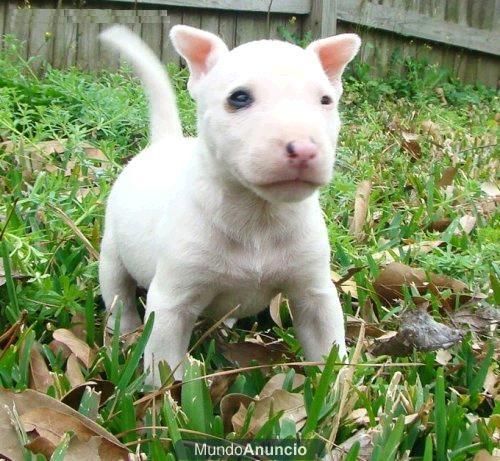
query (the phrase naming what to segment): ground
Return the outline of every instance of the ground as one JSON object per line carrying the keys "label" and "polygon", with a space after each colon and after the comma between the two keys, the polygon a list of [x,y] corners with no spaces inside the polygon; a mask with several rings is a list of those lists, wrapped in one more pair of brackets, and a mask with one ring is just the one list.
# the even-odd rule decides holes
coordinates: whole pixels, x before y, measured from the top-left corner
{"label": "ground", "polygon": [[[164,390],[156,394],[145,388],[140,359],[151,325],[127,338],[103,335],[103,311],[98,296],[97,263],[106,195],[123,164],[147,142],[147,108],[140,84],[127,73],[86,74],[79,71],[38,70],[37,61],[24,62],[10,41],[0,56],[0,252],[0,401],[11,409],[0,417],[0,453],[18,459],[54,459],[118,459],[129,449],[155,460],[193,459],[179,440],[225,441],[283,439],[320,440],[304,459],[313,459],[325,445],[336,459],[487,460],[499,440],[498,343],[495,337],[500,291],[498,188],[495,183],[498,165],[499,100],[494,90],[459,84],[440,70],[412,60],[397,65],[406,72],[379,80],[370,79],[367,67],[355,63],[346,78],[341,112],[343,123],[334,180],[321,194],[332,247],[332,278],[337,282],[346,315],[351,367],[342,367],[333,350],[322,373],[314,364],[303,367],[300,346],[295,338],[285,299],[274,300],[269,314],[229,328],[200,324],[193,335],[191,356],[182,388],[169,378],[170,371],[163,365]],[[171,68],[186,134],[195,133],[195,108],[185,89],[186,71]]]}

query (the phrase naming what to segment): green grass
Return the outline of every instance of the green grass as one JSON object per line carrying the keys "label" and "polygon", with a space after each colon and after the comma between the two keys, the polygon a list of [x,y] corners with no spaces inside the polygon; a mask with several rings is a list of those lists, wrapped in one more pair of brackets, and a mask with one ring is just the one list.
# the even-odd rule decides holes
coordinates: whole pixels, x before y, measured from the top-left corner
{"label": "green grass", "polygon": [[[484,387],[498,372],[498,343],[486,336],[467,331],[462,342],[450,349],[451,357],[445,365],[437,363],[437,352],[416,352],[405,358],[376,357],[371,354],[373,339],[368,336],[346,393],[341,392],[344,375],[333,351],[322,374],[316,366],[278,366],[240,371],[221,351],[221,342],[238,342],[261,335],[281,340],[287,350],[301,360],[301,350],[286,314],[282,329],[266,318],[254,329],[237,328],[224,337],[219,328],[193,350],[185,375],[187,379],[179,399],[179,385],[166,381],[171,394],[145,405],[137,402],[149,394],[139,361],[152,324],[135,340],[103,339],[103,312],[98,301],[97,263],[90,248],[99,249],[106,195],[123,164],[147,143],[147,107],[139,82],[127,73],[86,74],[77,70],[61,71],[49,68],[37,76],[17,54],[18,45],[9,40],[0,56],[0,137],[11,145],[0,148],[0,210],[1,248],[5,283],[0,286],[0,336],[22,317],[24,325],[2,339],[0,354],[0,387],[21,391],[37,385],[33,378],[33,345],[41,344],[41,357],[53,379],[45,392],[59,400],[72,388],[67,355],[51,343],[54,330],[69,327],[91,348],[90,362],[76,361],[84,380],[107,380],[112,384],[109,398],[102,403],[95,391],[87,390],[73,406],[117,437],[133,451],[144,452],[150,459],[171,460],[186,457],[186,448],[177,442],[184,440],[294,439],[329,439],[337,412],[344,409],[334,441],[338,446],[363,429],[371,439],[371,448],[352,442],[345,459],[365,458],[385,461],[395,459],[471,460],[478,451],[494,449],[493,431],[498,427],[500,405]],[[480,186],[496,180],[499,159],[497,146],[499,102],[494,90],[464,85],[422,62],[407,61],[405,76],[391,75],[382,80],[370,79],[367,67],[356,63],[346,78],[342,108],[343,124],[334,179],[321,195],[332,246],[332,269],[342,275],[356,267],[357,299],[341,292],[345,314],[374,322],[385,331],[396,330],[401,312],[413,307],[409,289],[407,299],[392,307],[382,305],[372,286],[381,268],[372,255],[392,248],[399,261],[462,280],[473,291],[487,295],[481,302],[493,304],[500,298],[499,212],[487,202]],[[220,397],[238,393],[253,398],[279,373],[283,373],[283,408],[276,399],[269,405],[253,400],[234,427],[221,410]],[[356,240],[349,229],[357,184],[364,179],[373,182],[363,240]],[[187,73],[171,67],[186,134],[195,133],[195,107],[185,89]],[[445,243],[429,253],[399,252],[403,244],[440,239]],[[306,412],[303,425],[285,410],[291,394],[302,395]],[[35,159],[44,141],[65,140],[62,152],[47,155],[39,166]],[[442,308],[440,297],[429,294],[429,310],[436,319],[449,324],[450,313]],[[416,133],[421,152],[417,159],[401,147],[403,132]],[[469,235],[453,233],[464,213],[476,217],[476,226]],[[438,181],[445,169],[454,164],[458,169],[451,189],[439,188]],[[236,370],[216,378],[227,387],[217,392],[214,382],[198,377],[224,370]],[[62,459],[73,443],[66,436],[59,443],[52,459]],[[437,218],[450,218],[452,226],[441,232],[427,230]],[[87,143],[101,150],[106,159],[91,159]],[[422,122],[433,121],[433,133],[424,133]],[[195,331],[192,344],[207,330],[202,326]],[[169,377],[169,370],[163,368],[162,379]],[[350,335],[351,346],[359,338]],[[26,449],[25,459],[34,459]]]}

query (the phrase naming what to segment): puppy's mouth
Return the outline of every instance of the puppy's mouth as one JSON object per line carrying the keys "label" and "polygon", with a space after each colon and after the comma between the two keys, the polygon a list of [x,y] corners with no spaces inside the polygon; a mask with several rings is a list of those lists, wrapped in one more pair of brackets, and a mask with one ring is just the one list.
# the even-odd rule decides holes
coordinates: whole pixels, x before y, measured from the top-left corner
{"label": "puppy's mouth", "polygon": [[274,188],[299,187],[304,186],[312,188],[317,188],[324,185],[318,182],[307,180],[299,178],[283,180],[269,182],[258,184],[258,187],[265,188],[265,189]]}

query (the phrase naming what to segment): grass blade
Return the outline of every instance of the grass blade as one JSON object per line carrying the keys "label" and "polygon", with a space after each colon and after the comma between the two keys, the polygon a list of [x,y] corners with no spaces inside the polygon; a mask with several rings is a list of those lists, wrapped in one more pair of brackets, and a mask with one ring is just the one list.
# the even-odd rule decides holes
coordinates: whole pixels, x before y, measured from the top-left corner
{"label": "grass blade", "polygon": [[435,426],[434,428],[436,436],[436,449],[437,461],[446,461],[446,453],[447,421],[445,397],[445,382],[443,368],[439,368],[436,375],[435,396],[434,422]]}
{"label": "grass blade", "polygon": [[123,392],[126,388],[135,372],[138,366],[141,357],[144,352],[147,342],[151,334],[154,322],[154,312],[151,312],[144,326],[143,332],[140,338],[135,345],[122,373],[121,377],[117,385],[118,392]]}

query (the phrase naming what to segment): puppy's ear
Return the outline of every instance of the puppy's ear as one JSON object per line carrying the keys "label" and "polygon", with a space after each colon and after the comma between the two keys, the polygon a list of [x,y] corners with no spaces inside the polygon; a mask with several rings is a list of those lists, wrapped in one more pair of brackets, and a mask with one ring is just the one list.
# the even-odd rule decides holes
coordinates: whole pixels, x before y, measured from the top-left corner
{"label": "puppy's ear", "polygon": [[176,50],[187,62],[190,72],[190,77],[188,83],[188,88],[191,94],[196,91],[196,87],[198,83],[211,69],[223,54],[227,53],[228,49],[225,43],[218,37],[214,34],[191,27],[182,25],[176,25],[171,29],[170,36],[172,42]]}
{"label": "puppy's ear", "polygon": [[307,48],[307,50],[315,53],[318,57],[324,70],[330,81],[335,86],[341,85],[341,76],[346,66],[355,56],[358,52],[361,44],[361,40],[357,34],[340,34],[327,38],[318,40],[311,43]]}

